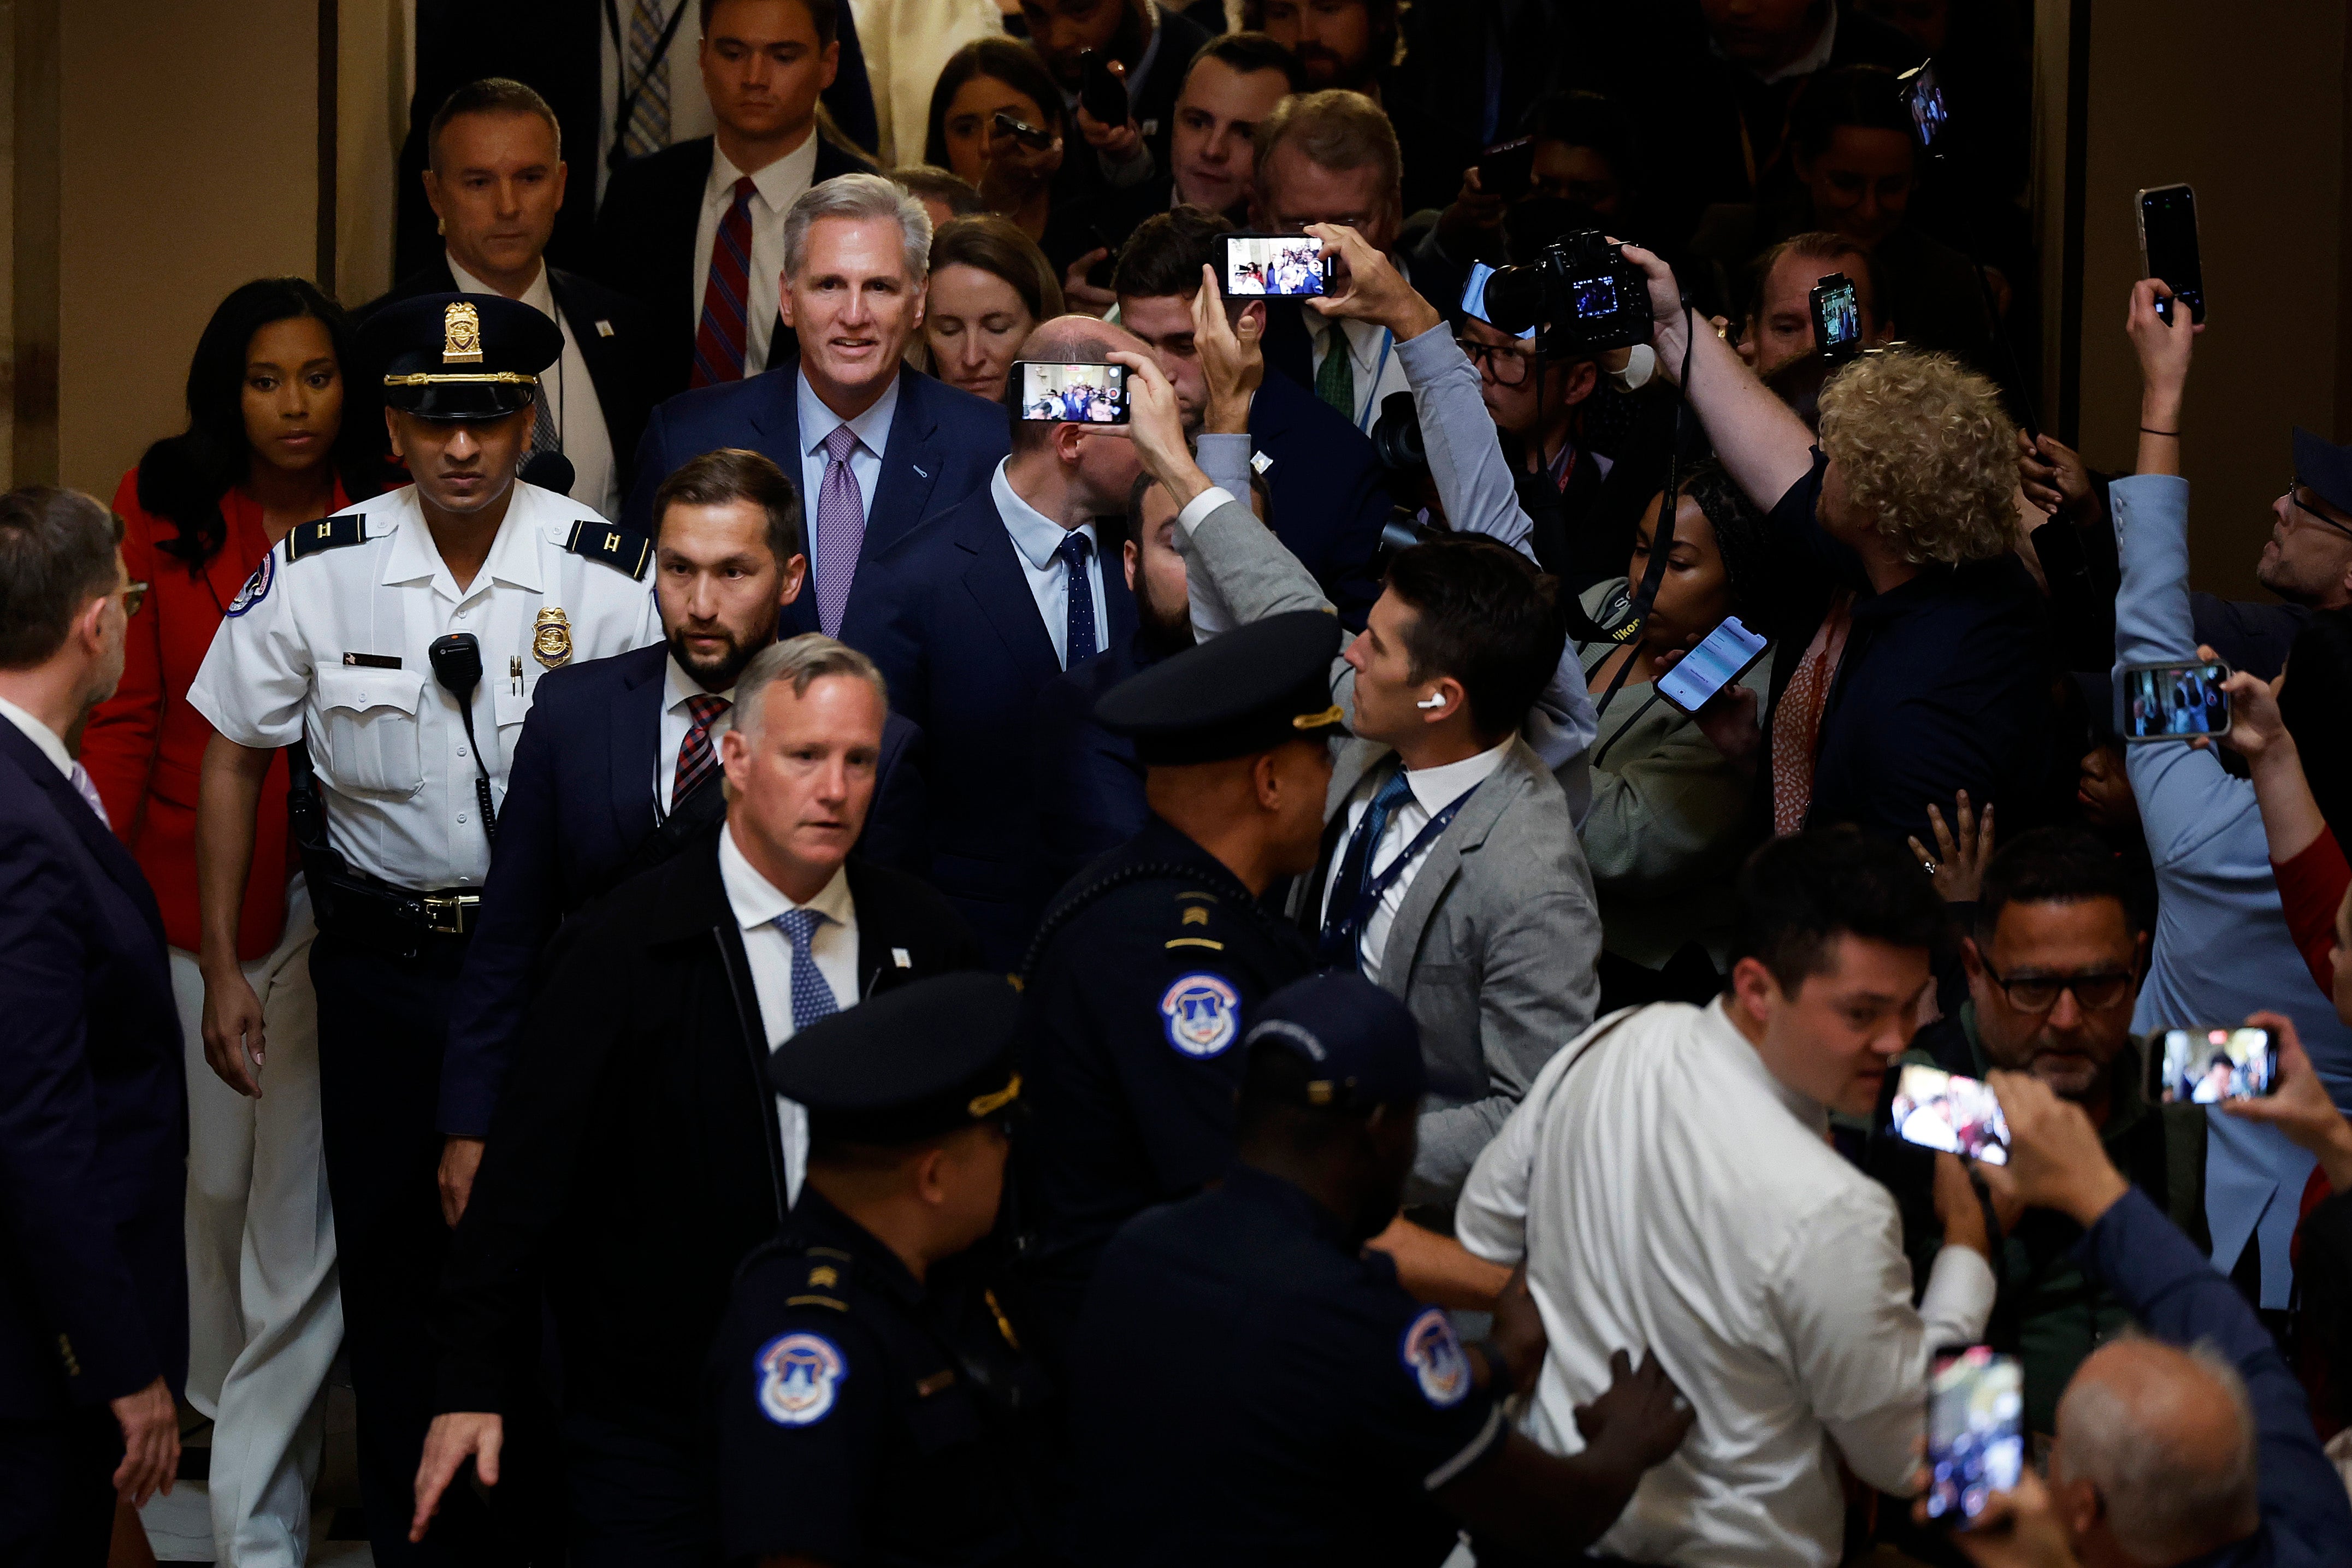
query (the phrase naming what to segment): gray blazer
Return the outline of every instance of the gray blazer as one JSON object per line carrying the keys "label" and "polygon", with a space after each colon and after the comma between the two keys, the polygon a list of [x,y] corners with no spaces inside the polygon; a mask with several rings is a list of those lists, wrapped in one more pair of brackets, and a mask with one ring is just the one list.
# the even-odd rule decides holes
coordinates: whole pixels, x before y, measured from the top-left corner
{"label": "gray blazer", "polygon": [[[1389,935],[1381,966],[1382,985],[1405,1001],[1420,1027],[1424,1055],[1435,1073],[1473,1087],[1467,1098],[1430,1097],[1421,1117],[1417,1155],[1407,1205],[1451,1207],[1473,1164],[1555,1051],[1591,1025],[1597,1009],[1601,925],[1591,875],[1564,792],[1526,740],[1515,738],[1502,766],[1475,789],[1413,877]],[[1179,547],[1243,623],[1292,610],[1329,607],[1308,572],[1245,507],[1234,503],[1214,509]],[[1335,763],[1323,856],[1312,878],[1294,887],[1291,914],[1314,928],[1332,856],[1343,848],[1346,804],[1366,777],[1388,765],[1391,748],[1357,739],[1345,745]],[[1353,669],[1341,658],[1333,664],[1333,698],[1352,719]]]}

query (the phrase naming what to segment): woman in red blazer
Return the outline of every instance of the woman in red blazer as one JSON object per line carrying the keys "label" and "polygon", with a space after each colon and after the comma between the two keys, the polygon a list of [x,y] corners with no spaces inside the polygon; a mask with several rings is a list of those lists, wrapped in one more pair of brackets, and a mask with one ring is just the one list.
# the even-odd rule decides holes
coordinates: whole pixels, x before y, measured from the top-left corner
{"label": "woman in red blazer", "polygon": [[224,299],[199,340],[187,380],[188,431],[153,444],[115,495],[130,575],[151,585],[146,610],[132,624],[118,694],[91,716],[80,751],[115,829],[147,873],[163,915],[186,1055],[191,1138],[187,1222],[191,1311],[190,1401],[215,1419],[210,1494],[221,1560],[302,1560],[319,1443],[315,1409],[341,1335],[332,1227],[320,1162],[314,1007],[307,967],[312,928],[303,885],[289,882],[285,761],[273,764],[260,809],[251,884],[235,933],[214,933],[209,958],[237,967],[263,1001],[268,1059],[207,1063],[201,1030],[204,984],[194,844],[199,765],[213,729],[184,698],[216,630],[268,551],[292,528],[383,489],[384,430],[373,377],[348,377],[353,334],[341,308],[305,279],[249,282]]}

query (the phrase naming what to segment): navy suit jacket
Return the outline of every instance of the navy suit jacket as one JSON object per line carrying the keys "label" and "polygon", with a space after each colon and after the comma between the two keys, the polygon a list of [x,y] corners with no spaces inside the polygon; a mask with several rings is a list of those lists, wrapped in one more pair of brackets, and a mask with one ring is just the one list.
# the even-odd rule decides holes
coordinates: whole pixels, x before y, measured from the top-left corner
{"label": "navy suit jacket", "polygon": [[1035,852],[1031,894],[1039,910],[1086,865],[1141,832],[1149,815],[1144,770],[1132,740],[1106,727],[1095,716],[1096,706],[1111,689],[1157,661],[1143,646],[1140,628],[1090,662],[1055,676],[1041,691],[1034,713],[1032,742]]}
{"label": "navy suit jacket", "polygon": [[186,1123],[181,1042],[160,912],[141,868],[46,755],[13,725],[0,718],[0,1419],[37,1419],[126,1396],[163,1376],[176,1393],[185,1381],[188,1314],[184,1228]]}
{"label": "navy suit jacket", "polygon": [[[485,1136],[507,1075],[548,941],[564,918],[614,885],[656,828],[653,787],[666,686],[667,643],[561,668],[542,676],[517,746],[478,925],[453,1001],[441,1082],[437,1124],[446,1135]],[[924,831],[920,732],[895,712],[887,721],[875,794],[857,851],[865,860],[900,869],[920,869]]]}
{"label": "navy suit jacket", "polygon": [[[876,495],[871,498],[859,555],[859,572],[924,521],[985,488],[997,464],[1010,450],[1007,415],[1003,406],[957,390],[911,368],[904,368]],[[662,481],[689,459],[721,447],[750,448],[772,457],[799,489],[803,473],[794,362],[735,383],[685,392],[655,408],[637,452],[635,481],[620,520],[649,537],[654,536],[653,497]],[[786,607],[780,637],[820,630],[814,549],[809,580],[796,601]],[[815,500],[803,496],[804,513],[813,520]]]}
{"label": "navy suit jacket", "polygon": [[1392,503],[1370,440],[1301,383],[1270,365],[1252,402],[1248,421],[1254,449],[1270,460],[1264,473],[1273,503],[1272,528],[1276,536],[1315,577],[1349,631],[1360,631],[1381,586],[1371,567]]}
{"label": "navy suit jacket", "polygon": [[[1037,915],[1031,894],[1035,807],[1031,796],[1031,730],[1039,692],[1063,673],[1019,558],[986,484],[960,506],[926,524],[859,572],[844,619],[844,639],[874,657],[888,680],[893,706],[924,728],[931,881],[962,912],[991,968],[1016,967]],[[1116,647],[1129,638],[1137,622],[1133,598],[1115,560],[1104,562],[1105,647]]]}

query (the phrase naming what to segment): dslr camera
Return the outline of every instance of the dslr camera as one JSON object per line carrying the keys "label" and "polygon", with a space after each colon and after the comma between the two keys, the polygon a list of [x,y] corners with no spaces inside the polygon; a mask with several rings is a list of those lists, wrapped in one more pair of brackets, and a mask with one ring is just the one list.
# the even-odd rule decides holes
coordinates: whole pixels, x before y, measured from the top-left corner
{"label": "dslr camera", "polygon": [[1500,268],[1486,281],[1486,319],[1503,332],[1519,333],[1532,328],[1543,328],[1542,350],[1558,357],[1580,357],[1649,340],[1652,320],[1646,277],[1597,230],[1581,230],[1566,235],[1529,262]]}

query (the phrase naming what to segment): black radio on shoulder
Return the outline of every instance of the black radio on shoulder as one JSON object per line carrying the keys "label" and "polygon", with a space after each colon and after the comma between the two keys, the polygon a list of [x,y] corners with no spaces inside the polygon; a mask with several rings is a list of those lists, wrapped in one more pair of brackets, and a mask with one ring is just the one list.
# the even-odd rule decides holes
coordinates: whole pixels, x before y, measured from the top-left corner
{"label": "black radio on shoulder", "polygon": [[1569,233],[1547,247],[1535,260],[1498,269],[1486,281],[1486,319],[1500,330],[1516,334],[1535,327],[1544,329],[1543,351],[1549,355],[1580,356],[1648,341],[1652,330],[1646,276],[1597,229]]}

